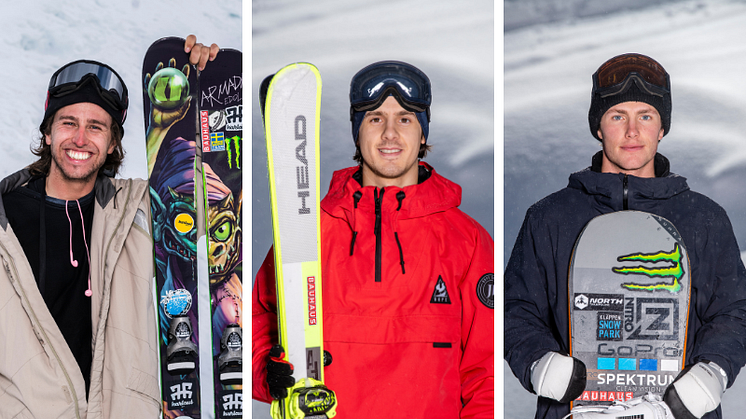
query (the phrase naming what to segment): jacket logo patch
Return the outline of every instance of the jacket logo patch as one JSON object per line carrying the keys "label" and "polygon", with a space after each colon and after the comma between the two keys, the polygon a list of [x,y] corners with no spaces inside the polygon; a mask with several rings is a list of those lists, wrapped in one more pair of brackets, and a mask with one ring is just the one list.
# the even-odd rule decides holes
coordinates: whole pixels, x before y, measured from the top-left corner
{"label": "jacket logo patch", "polygon": [[434,291],[432,295],[430,303],[437,304],[452,304],[448,294],[445,282],[439,274],[438,280],[435,286]]}
{"label": "jacket logo patch", "polygon": [[494,277],[493,273],[489,273],[482,276],[478,282],[476,288],[476,293],[479,301],[483,303],[487,308],[494,309]]}

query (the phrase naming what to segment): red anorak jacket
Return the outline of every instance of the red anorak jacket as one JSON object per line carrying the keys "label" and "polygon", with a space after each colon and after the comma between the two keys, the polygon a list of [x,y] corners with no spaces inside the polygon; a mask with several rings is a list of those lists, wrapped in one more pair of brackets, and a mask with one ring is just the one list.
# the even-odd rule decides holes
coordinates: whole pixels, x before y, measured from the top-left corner
{"label": "red anorak jacket", "polygon": [[[338,399],[337,417],[341,419],[373,415],[378,417],[493,418],[494,365],[493,280],[493,240],[479,224],[457,208],[461,200],[461,187],[437,174],[428,164],[420,163],[420,171],[427,170],[431,176],[419,184],[405,187],[363,187],[353,176],[360,168],[354,167],[335,172],[328,194],[321,203],[324,344],[333,361],[325,369],[325,383],[336,392]],[[277,342],[276,302],[273,259],[271,250],[258,273],[253,291],[253,398],[267,402],[272,401],[266,383],[267,355],[272,344]]]}

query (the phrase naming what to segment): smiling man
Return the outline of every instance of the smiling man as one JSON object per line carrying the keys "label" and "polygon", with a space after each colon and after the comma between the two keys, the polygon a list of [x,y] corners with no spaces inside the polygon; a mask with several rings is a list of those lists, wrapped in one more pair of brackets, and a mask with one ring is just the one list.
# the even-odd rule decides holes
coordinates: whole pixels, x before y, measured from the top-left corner
{"label": "smiling man", "polygon": [[[160,412],[156,326],[152,295],[153,261],[147,180],[114,178],[124,157],[122,141],[128,106],[128,90],[123,80],[112,68],[99,62],[82,60],[67,64],[54,73],[49,84],[38,146],[32,150],[39,160],[0,181],[0,256],[4,265],[0,279],[0,418],[156,418]],[[184,50],[190,52],[190,62],[202,67],[217,54],[218,45],[202,46],[193,35],[188,37]]]}
{"label": "smiling man", "polygon": [[[350,90],[352,133],[358,165],[335,172],[327,196],[322,200],[321,234],[324,311],[325,384],[338,395],[337,417],[347,418],[372,416],[406,418],[492,418],[494,393],[493,328],[493,240],[479,224],[458,209],[462,188],[438,174],[431,166],[419,160],[427,154],[431,99],[430,80],[415,66],[397,61],[382,61],[365,67],[353,77]],[[278,359],[277,328],[274,262],[271,249],[258,273],[253,290],[253,398],[267,402],[285,396],[293,381],[289,366]]]}
{"label": "smiling man", "polygon": [[[684,178],[671,173],[669,161],[657,152],[659,143],[670,130],[672,109],[669,75],[658,62],[644,55],[631,53],[614,57],[603,64],[593,76],[593,86],[588,119],[592,135],[601,142],[602,150],[593,156],[590,168],[571,174],[568,186],[536,203],[528,210],[505,272],[505,357],[513,372],[527,390],[539,395],[535,418],[561,418],[570,412],[570,402],[582,394],[587,380],[596,379],[597,365],[585,365],[578,359],[568,356],[570,350],[568,292],[568,273],[575,242],[586,224],[598,215],[625,210],[645,211],[668,219],[677,227],[691,262],[691,295],[685,347],[685,368],[666,389],[663,398],[638,399],[630,404],[617,406],[616,414],[587,412],[573,415],[575,419],[603,418],[624,416],[646,419],[722,418],[719,403],[724,390],[734,382],[746,358],[746,273],[729,219],[721,207],[706,197],[690,190]],[[646,292],[649,297],[667,297],[659,293]]]}

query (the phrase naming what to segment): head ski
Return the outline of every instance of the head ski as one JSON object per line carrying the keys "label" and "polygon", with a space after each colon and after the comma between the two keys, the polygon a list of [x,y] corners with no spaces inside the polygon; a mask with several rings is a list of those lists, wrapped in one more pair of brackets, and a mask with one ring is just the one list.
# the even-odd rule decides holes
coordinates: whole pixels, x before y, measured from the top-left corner
{"label": "head ski", "polygon": [[273,416],[288,418],[314,386],[315,407],[303,412],[307,415],[325,415],[335,401],[334,394],[319,386],[323,383],[323,329],[320,262],[319,151],[319,130],[321,95],[321,77],[315,66],[305,63],[295,63],[283,68],[264,82],[260,94],[267,146],[270,196],[271,200],[277,289],[279,342],[284,348],[288,361],[294,365],[296,384],[287,398],[272,403]]}

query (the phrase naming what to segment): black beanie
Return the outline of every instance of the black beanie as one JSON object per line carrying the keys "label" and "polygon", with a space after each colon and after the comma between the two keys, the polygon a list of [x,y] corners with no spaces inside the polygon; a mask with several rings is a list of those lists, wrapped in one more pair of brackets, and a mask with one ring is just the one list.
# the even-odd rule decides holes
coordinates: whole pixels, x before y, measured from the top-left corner
{"label": "black beanie", "polygon": [[92,77],[90,77],[82,83],[77,90],[59,97],[54,97],[47,93],[47,99],[45,113],[39,129],[42,129],[47,120],[53,117],[58,110],[66,106],[78,103],[88,102],[98,105],[108,113],[121,129],[122,134],[124,133],[123,124],[126,117],[127,110],[116,110],[101,97],[96,85],[96,80]]}
{"label": "black beanie", "polygon": [[606,111],[617,104],[625,102],[644,102],[654,107],[660,115],[664,136],[669,132],[670,128],[672,104],[670,92],[662,96],[653,95],[645,92],[638,87],[636,80],[629,83],[629,87],[624,91],[618,94],[601,98],[598,93],[592,92],[591,102],[588,116],[590,131],[595,138],[601,141],[598,135],[601,120]]}

